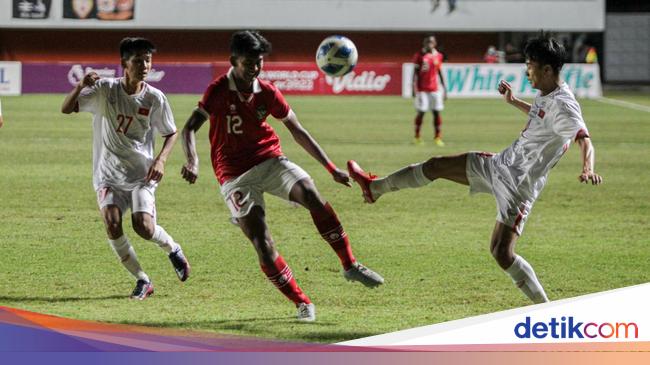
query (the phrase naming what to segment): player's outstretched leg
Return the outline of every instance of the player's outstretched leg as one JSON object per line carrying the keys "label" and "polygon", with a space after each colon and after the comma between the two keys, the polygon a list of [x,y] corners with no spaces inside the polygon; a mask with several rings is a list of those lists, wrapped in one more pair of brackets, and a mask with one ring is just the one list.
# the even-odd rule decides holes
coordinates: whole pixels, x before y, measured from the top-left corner
{"label": "player's outstretched leg", "polygon": [[134,230],[143,238],[151,241],[157,244],[162,250],[166,252],[176,274],[180,281],[186,281],[189,277],[191,270],[190,265],[183,252],[181,247],[161,226],[157,225],[152,215],[144,212],[135,212],[132,216],[133,226]]}
{"label": "player's outstretched leg", "polygon": [[347,166],[350,177],[359,185],[362,191],[362,195],[367,203],[373,204],[379,197],[378,192],[373,192],[371,188],[371,184],[378,176],[366,172],[359,166],[357,162],[353,160],[350,160],[347,162]]}
{"label": "player's outstretched leg", "polygon": [[339,257],[344,270],[344,277],[349,281],[357,281],[368,287],[376,287],[384,283],[383,277],[372,270],[357,262],[353,254],[349,238],[342,226],[335,212],[329,203],[325,203],[325,205],[313,207],[310,211],[313,221],[324,240],[329,244]]}
{"label": "player's outstretched leg", "polygon": [[414,164],[403,168],[383,178],[378,178],[372,174],[366,173],[355,161],[351,160],[348,163],[348,169],[350,176],[358,183],[362,190],[363,196],[367,203],[373,203],[383,194],[396,191],[407,188],[417,188],[426,185],[432,181],[426,177],[423,171],[423,163]]}
{"label": "player's outstretched leg", "polygon": [[366,267],[359,262],[355,262],[349,269],[345,270],[343,274],[344,278],[348,281],[356,281],[361,283],[365,286],[369,288],[375,288],[384,283],[384,278],[380,275],[372,270]]}
{"label": "player's outstretched leg", "polygon": [[524,258],[514,253],[514,247],[518,236],[513,229],[500,222],[497,222],[493,234],[491,245],[491,251],[493,256],[502,269],[511,277],[514,283],[529,299],[535,303],[541,303],[548,302],[549,300],[532,267]]}
{"label": "player's outstretched leg", "polygon": [[294,184],[290,193],[290,199],[302,205],[309,210],[313,221],[322,238],[329,244],[336,253],[340,260],[344,270],[344,277],[349,281],[356,281],[360,282],[367,287],[375,287],[383,284],[384,280],[380,275],[369,269],[357,262],[353,254],[349,238],[331,205],[327,202],[323,202],[311,179],[303,179]]}
{"label": "player's outstretched leg", "polygon": [[276,249],[265,221],[265,214],[263,209],[258,206],[254,206],[249,214],[244,217],[238,218],[240,228],[252,243],[257,253],[261,269],[272,284],[283,294],[294,303],[298,311],[297,318],[301,321],[310,322],[315,320],[315,307],[309,298],[302,290],[297,283],[294,277],[291,269]]}
{"label": "player's outstretched leg", "polygon": [[362,190],[363,196],[367,203],[373,203],[383,194],[396,191],[407,188],[416,188],[424,186],[436,179],[441,178],[456,182],[465,185],[469,184],[467,177],[466,166],[468,153],[458,155],[448,156],[433,157],[423,163],[413,164],[396,171],[385,177],[381,178],[366,172],[353,160],[348,161],[348,169],[350,176],[358,183]]}

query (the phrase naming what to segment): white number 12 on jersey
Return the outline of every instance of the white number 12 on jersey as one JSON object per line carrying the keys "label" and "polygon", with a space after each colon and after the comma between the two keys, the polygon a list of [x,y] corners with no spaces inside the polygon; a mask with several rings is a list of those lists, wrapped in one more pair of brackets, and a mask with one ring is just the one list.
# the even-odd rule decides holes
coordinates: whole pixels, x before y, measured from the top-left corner
{"label": "white number 12 on jersey", "polygon": [[242,131],[241,127],[243,121],[242,118],[238,115],[228,115],[226,116],[227,126],[227,130],[229,134],[243,134],[243,129]]}

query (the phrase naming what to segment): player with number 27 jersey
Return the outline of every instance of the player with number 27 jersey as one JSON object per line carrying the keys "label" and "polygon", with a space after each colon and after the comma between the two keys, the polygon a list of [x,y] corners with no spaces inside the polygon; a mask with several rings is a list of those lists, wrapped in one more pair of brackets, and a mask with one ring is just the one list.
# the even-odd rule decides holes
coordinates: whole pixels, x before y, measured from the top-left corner
{"label": "player with number 27 jersey", "polygon": [[93,183],[95,190],[107,186],[128,190],[143,184],[148,171],[154,160],[154,130],[158,131],[163,137],[176,133],[176,128],[172,112],[165,95],[159,90],[145,83],[141,92],[135,95],[127,94],[121,84],[121,78],[107,79],[99,79],[93,87],[84,88],[78,98],[78,110],[93,113]]}
{"label": "player with number 27 jersey", "polygon": [[210,119],[210,127],[209,136],[212,147],[211,156],[213,168],[220,184],[247,171],[265,160],[281,156],[282,154],[279,138],[265,119],[270,115],[280,120],[287,117],[291,109],[283,96],[273,84],[255,78],[252,94],[242,93],[238,91],[232,78],[232,70],[214,81],[206,90],[197,110]]}

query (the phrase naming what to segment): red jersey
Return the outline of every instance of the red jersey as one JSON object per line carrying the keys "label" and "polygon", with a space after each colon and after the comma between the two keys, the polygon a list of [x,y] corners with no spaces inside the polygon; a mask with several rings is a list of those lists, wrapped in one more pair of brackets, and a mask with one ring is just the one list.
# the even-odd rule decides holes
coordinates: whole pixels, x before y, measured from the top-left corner
{"label": "red jersey", "polygon": [[438,73],[442,66],[443,58],[442,53],[435,51],[425,53],[421,50],[414,55],[413,62],[415,64],[418,74],[418,78],[416,86],[417,91],[438,91]]}
{"label": "red jersey", "polygon": [[244,173],[256,165],[268,159],[277,157],[282,155],[279,139],[276,133],[265,120],[269,114],[278,119],[283,119],[287,117],[290,111],[290,107],[279,90],[273,85],[263,80],[255,80],[252,94],[245,94],[238,91],[232,76],[232,70],[226,74],[219,77],[209,85],[198,105],[202,109],[209,114],[210,122],[209,137],[211,145],[211,158],[214,171],[220,184]]}

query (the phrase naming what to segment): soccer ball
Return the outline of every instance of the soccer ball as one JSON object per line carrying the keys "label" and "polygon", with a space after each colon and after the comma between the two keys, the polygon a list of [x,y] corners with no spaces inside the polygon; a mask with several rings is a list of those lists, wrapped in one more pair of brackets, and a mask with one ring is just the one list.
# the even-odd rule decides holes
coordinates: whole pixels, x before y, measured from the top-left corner
{"label": "soccer ball", "polygon": [[316,53],[316,63],[321,71],[330,76],[336,77],[344,75],[353,70],[357,63],[358,55],[356,47],[351,40],[343,36],[338,35],[334,35],[328,37],[321,42]]}

